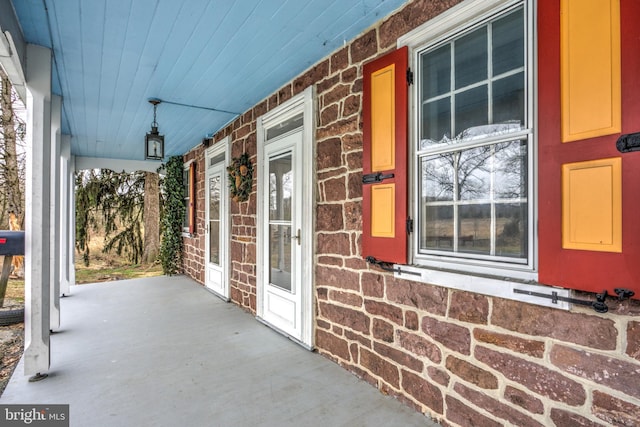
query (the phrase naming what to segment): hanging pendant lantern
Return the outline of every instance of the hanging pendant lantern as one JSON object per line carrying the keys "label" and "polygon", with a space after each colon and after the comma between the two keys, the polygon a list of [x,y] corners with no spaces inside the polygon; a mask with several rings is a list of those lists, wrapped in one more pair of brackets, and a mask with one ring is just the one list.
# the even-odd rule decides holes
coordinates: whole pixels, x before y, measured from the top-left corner
{"label": "hanging pendant lantern", "polygon": [[153,106],[153,121],[151,125],[151,131],[146,133],[145,140],[145,159],[154,160],[162,160],[164,157],[164,135],[160,135],[158,131],[158,124],[156,120],[156,113],[157,105],[162,102],[158,99],[150,99],[149,101]]}

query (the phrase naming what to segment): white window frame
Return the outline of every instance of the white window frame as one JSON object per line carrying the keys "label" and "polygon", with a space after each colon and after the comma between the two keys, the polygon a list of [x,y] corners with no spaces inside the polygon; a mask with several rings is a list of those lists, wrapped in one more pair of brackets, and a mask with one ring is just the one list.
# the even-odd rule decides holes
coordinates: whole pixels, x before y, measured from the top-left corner
{"label": "white window frame", "polygon": [[[185,227],[184,224],[184,219],[183,222],[182,233],[183,237],[192,237],[189,226]],[[183,165],[183,179],[184,177],[184,172],[187,172],[188,175],[190,170],[190,166],[194,161],[193,159],[186,162]],[[185,209],[184,213],[187,218],[189,214],[189,205],[187,202],[185,205]],[[187,193],[189,196],[191,192],[191,188]],[[183,200],[189,200],[191,199],[185,198],[183,195]],[[184,179],[183,181],[183,191],[184,189]],[[190,222],[193,218],[189,218]]]}
{"label": "white window frame", "polygon": [[[568,310],[569,303],[554,303],[544,298],[514,293],[514,289],[549,293],[549,287],[537,285],[538,276],[537,233],[537,112],[536,15],[536,0],[466,0],[398,39],[397,47],[408,46],[410,52],[409,61],[411,69],[415,70],[420,53],[475,26],[522,4],[525,12],[526,46],[527,103],[525,107],[527,118],[527,142],[529,146],[528,167],[528,252],[526,264],[510,263],[500,261],[466,258],[462,256],[427,255],[419,253],[419,232],[417,226],[410,242],[411,266],[399,266],[402,272],[395,273],[396,277],[457,289],[469,291]],[[416,83],[410,89],[410,161],[409,174],[411,181],[410,211],[414,218],[418,218],[419,202],[419,184],[417,147],[420,139],[418,113],[419,95]],[[569,296],[569,290],[553,289],[561,296]]]}

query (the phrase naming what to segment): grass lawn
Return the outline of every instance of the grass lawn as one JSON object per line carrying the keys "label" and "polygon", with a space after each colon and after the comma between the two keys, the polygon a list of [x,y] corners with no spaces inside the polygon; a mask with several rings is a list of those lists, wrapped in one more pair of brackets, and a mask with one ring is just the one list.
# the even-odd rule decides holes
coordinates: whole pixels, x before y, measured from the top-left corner
{"label": "grass lawn", "polygon": [[[159,276],[163,274],[161,265],[158,263],[150,265],[130,265],[127,260],[116,255],[98,253],[100,254],[93,257],[89,267],[84,266],[80,259],[76,264],[76,284],[82,284],[139,278],[148,277]],[[22,303],[24,302],[24,279],[18,279],[10,276],[7,286],[5,297],[5,304],[11,300]],[[77,253],[76,259],[82,258]]]}
{"label": "grass lawn", "polygon": [[102,252],[104,239],[101,235],[93,238],[89,243],[90,251],[90,261],[89,266],[84,266],[82,254],[76,252],[75,256],[76,284],[81,284],[120,280],[148,277],[163,275],[160,263],[156,263],[151,265],[132,265],[130,261],[123,256],[119,256],[114,253],[106,253]]}
{"label": "grass lawn", "polygon": [[87,267],[76,265],[76,284],[83,284],[117,280],[121,280],[137,278],[158,276],[163,274],[161,265],[157,264],[149,265],[126,265],[112,266],[100,265],[97,263]]}
{"label": "grass lawn", "polygon": [[24,279],[18,279],[10,278],[8,282],[5,297],[5,304],[7,300],[14,300],[23,303],[24,301]]}

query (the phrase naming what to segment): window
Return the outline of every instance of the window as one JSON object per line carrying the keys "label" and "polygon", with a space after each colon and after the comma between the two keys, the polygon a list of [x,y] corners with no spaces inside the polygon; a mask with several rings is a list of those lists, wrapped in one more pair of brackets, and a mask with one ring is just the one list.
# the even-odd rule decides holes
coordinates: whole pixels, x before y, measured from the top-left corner
{"label": "window", "polygon": [[185,213],[183,223],[183,232],[191,234],[195,232],[195,162],[190,162],[185,164],[185,168],[183,172],[183,185],[184,191],[183,195],[184,199]]}
{"label": "window", "polygon": [[189,170],[187,167],[183,172],[183,183],[184,191],[183,195],[184,199],[185,213],[183,223],[183,231],[188,232],[190,224],[189,207],[190,203],[189,202],[190,198],[189,196],[190,192],[189,185]]}
{"label": "window", "polygon": [[418,264],[446,263],[532,269],[532,163],[532,124],[530,102],[527,20],[525,6],[512,3],[508,9],[486,15],[475,21],[471,26],[427,42],[415,50],[414,64],[417,80],[414,94],[416,107],[415,134],[415,188],[414,201],[416,222],[415,257]]}

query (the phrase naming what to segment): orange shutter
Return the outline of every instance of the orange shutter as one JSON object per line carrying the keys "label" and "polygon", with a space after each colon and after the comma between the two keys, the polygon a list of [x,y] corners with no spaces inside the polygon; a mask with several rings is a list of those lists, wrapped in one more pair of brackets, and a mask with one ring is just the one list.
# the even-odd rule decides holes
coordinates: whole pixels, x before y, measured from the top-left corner
{"label": "orange shutter", "polygon": [[196,165],[193,161],[189,166],[189,207],[188,211],[189,219],[189,233],[194,235],[196,228],[196,223],[195,225],[196,217]]}
{"label": "orange shutter", "polygon": [[407,106],[408,86],[407,82],[408,58],[408,49],[404,47],[364,65],[363,74],[364,91],[363,98],[363,223],[362,254],[364,258],[373,257],[378,261],[403,264],[407,263]]}
{"label": "orange shutter", "polygon": [[604,0],[585,2],[581,0],[538,1],[538,58],[539,230],[539,281],[546,284],[599,293],[605,290],[614,295],[614,288],[624,288],[634,291],[636,298],[640,297],[640,152],[622,153],[616,149],[616,142],[622,135],[640,132],[640,42],[640,27],[636,22],[640,12],[640,2],[633,0]]}

